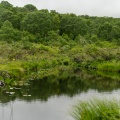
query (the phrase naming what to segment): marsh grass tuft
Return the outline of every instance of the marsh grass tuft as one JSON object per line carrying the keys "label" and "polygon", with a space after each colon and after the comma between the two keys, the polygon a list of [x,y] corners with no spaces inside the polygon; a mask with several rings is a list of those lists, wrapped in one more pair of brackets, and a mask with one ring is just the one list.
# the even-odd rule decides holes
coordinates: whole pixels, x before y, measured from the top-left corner
{"label": "marsh grass tuft", "polygon": [[76,105],[74,106],[72,111],[72,115],[75,120],[120,120],[120,101],[115,99],[110,100],[105,98],[106,99],[91,99],[91,100],[87,102],[88,101],[81,101]]}
{"label": "marsh grass tuft", "polygon": [[118,61],[117,63],[114,59],[113,61],[109,61],[102,63],[98,64],[98,70],[108,71],[119,72],[120,72],[120,62]]}

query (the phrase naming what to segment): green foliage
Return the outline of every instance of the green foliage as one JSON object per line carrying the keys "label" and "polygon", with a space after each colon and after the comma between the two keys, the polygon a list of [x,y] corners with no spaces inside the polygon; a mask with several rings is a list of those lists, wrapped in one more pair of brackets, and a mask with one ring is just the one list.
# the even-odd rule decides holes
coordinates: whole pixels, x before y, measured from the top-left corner
{"label": "green foliage", "polygon": [[52,17],[47,13],[42,12],[38,11],[36,12],[32,12],[27,14],[23,20],[22,23],[22,29],[27,31],[33,34],[35,34],[39,33],[41,37],[45,37],[47,35],[48,31],[51,31],[52,29],[51,25],[52,27]]}
{"label": "green foliage", "polygon": [[40,65],[36,62],[29,62],[27,63],[23,63],[21,66],[26,70],[24,71],[29,72],[34,71],[32,72],[37,72],[38,68],[38,65]]}
{"label": "green foliage", "polygon": [[[66,35],[72,40],[76,40],[74,41],[79,42],[82,44],[91,43],[93,43],[100,40],[100,41],[105,40],[110,41],[115,40],[117,44],[118,43],[119,43],[120,34],[120,29],[119,18],[101,17],[92,17],[85,15],[87,16],[78,16],[74,14],[61,14],[55,11],[56,10],[51,10],[50,13],[47,9],[37,10],[37,9],[34,5],[30,4],[28,4],[23,7],[13,7],[10,3],[6,1],[2,1],[0,4],[0,27],[3,26],[4,22],[7,20],[12,23],[14,29],[19,30],[22,34],[23,30],[31,34],[28,38],[27,37],[27,36],[22,38],[24,39],[29,39],[29,37],[31,37],[29,41],[36,42],[46,43],[46,41],[56,42],[54,43],[59,45],[61,44],[58,40],[58,44],[56,41],[58,39],[67,39],[63,36]],[[54,31],[58,37],[54,41],[50,39],[50,31]],[[18,38],[13,38],[11,39],[15,39],[22,40]],[[34,39],[32,35],[36,35],[34,37]]]}
{"label": "green foliage", "polygon": [[37,9],[34,5],[30,4],[28,4],[23,7],[26,8],[28,11],[32,12],[37,10]]}
{"label": "green foliage", "polygon": [[2,23],[6,21],[7,20],[9,20],[9,22],[12,18],[13,12],[0,6],[0,15],[1,21]]}
{"label": "green foliage", "polygon": [[15,41],[20,40],[21,39],[20,32],[17,30],[13,28],[12,23],[7,20],[3,23],[3,25],[0,30],[0,40],[7,41],[9,42],[14,40]]}
{"label": "green foliage", "polygon": [[108,71],[119,72],[120,72],[120,62],[118,62],[114,60],[115,61],[109,61],[102,63],[98,64],[97,66],[98,70]]}
{"label": "green foliage", "polygon": [[82,17],[77,16],[79,17],[69,14],[65,15],[61,15],[61,18],[60,31],[62,35],[63,33],[67,34],[70,38],[75,39],[76,36],[80,34],[81,35],[85,35],[87,31],[87,26],[84,20],[82,19],[80,18]]}
{"label": "green foliage", "polygon": [[[34,71],[40,74],[40,70],[43,69],[45,70],[50,69],[57,67],[62,70],[63,69],[78,67],[85,67],[89,69],[93,69],[94,68],[99,70],[114,71],[119,72],[120,54],[120,25],[119,18],[101,17],[91,17],[86,15],[84,16],[78,16],[74,14],[61,14],[53,10],[49,12],[47,9],[38,10],[34,5],[28,4],[23,7],[14,7],[6,1],[2,1],[0,4],[0,62],[2,63],[9,62],[13,65],[13,60],[16,65],[19,60],[18,68],[27,70],[28,73]],[[2,65],[1,69],[5,69],[10,70],[10,63],[5,65]],[[11,66],[11,70],[13,69],[17,72],[17,67]],[[17,75],[18,73],[14,75]]]}
{"label": "green foliage", "polygon": [[10,8],[14,6],[7,1],[1,1],[1,5],[5,8],[9,9]]}
{"label": "green foliage", "polygon": [[99,29],[98,36],[103,39],[110,40],[111,40],[112,36],[111,31],[112,33],[112,25],[110,23],[106,22],[104,24],[99,27]]}
{"label": "green foliage", "polygon": [[36,39],[34,35],[29,33],[30,32],[24,31],[22,31],[21,34],[21,39],[25,45],[24,41],[25,42],[36,42]]}
{"label": "green foliage", "polygon": [[91,41],[94,43],[98,41],[99,41],[98,37],[96,37],[98,36],[93,34],[91,37]]}
{"label": "green foliage", "polygon": [[104,98],[106,99],[93,99],[88,102],[86,101],[79,101],[81,102],[77,104],[73,109],[72,116],[73,116],[75,120],[119,120],[120,118],[120,113],[119,115],[120,107],[119,103],[120,101],[116,99],[111,100]]}

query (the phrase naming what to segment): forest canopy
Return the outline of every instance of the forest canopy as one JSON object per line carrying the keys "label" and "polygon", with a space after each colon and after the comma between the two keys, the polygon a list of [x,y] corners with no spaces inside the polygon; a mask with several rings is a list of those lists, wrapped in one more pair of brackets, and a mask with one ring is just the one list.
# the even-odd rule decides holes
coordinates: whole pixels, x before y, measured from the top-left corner
{"label": "forest canopy", "polygon": [[47,41],[51,41],[51,39],[54,39],[55,35],[58,36],[66,36],[70,39],[74,41],[78,39],[77,38],[81,36],[85,38],[89,42],[95,42],[99,40],[116,41],[118,44],[120,40],[120,18],[104,17],[99,17],[84,15],[76,15],[71,13],[61,14],[53,10],[50,11],[46,9],[38,10],[34,5],[30,4],[28,4],[23,7],[14,7],[13,5],[6,1],[2,1],[0,4],[0,40],[3,41],[15,41],[26,40],[32,42],[38,42],[43,43]]}

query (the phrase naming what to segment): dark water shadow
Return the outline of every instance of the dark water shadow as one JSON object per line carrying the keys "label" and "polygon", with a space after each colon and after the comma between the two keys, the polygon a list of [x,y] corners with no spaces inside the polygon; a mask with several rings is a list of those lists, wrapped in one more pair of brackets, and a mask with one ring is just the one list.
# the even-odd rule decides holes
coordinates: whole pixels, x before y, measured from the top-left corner
{"label": "dark water shadow", "polygon": [[73,95],[81,94],[82,92],[86,92],[90,89],[96,90],[100,92],[110,92],[112,91],[120,88],[120,80],[118,79],[113,79],[112,77],[103,75],[100,73],[94,72],[96,71],[74,70],[76,71],[63,71],[58,74],[60,75],[54,76],[56,75],[51,75],[42,79],[34,80],[29,80],[29,81],[26,85],[20,86],[5,86],[1,88],[0,89],[0,102],[2,103],[6,103],[12,101],[13,101],[16,99],[23,100],[29,102],[37,100],[42,101],[47,101],[50,97],[54,96],[58,96],[65,95],[71,97],[75,96]]}

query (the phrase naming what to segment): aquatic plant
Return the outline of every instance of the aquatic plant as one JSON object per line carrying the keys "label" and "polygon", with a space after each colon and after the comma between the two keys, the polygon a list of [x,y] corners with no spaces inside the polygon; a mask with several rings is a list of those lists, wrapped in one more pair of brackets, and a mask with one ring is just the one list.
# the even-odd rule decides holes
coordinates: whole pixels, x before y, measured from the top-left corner
{"label": "aquatic plant", "polygon": [[109,99],[103,98],[105,99],[92,99],[89,101],[81,101],[74,106],[72,111],[72,115],[75,120],[119,120],[120,118],[120,101],[116,99]]}

